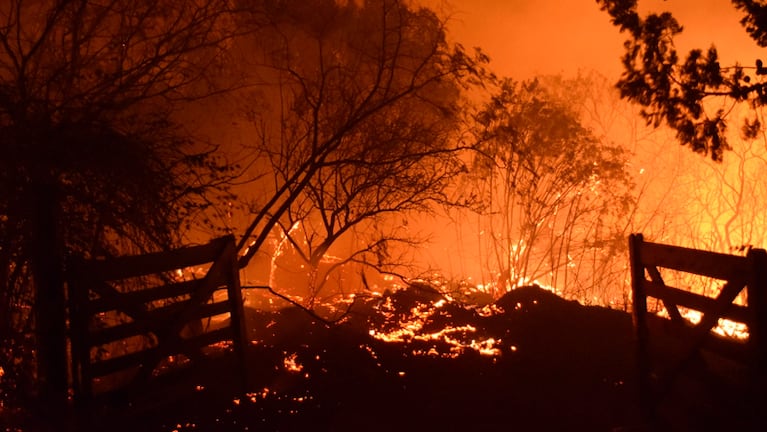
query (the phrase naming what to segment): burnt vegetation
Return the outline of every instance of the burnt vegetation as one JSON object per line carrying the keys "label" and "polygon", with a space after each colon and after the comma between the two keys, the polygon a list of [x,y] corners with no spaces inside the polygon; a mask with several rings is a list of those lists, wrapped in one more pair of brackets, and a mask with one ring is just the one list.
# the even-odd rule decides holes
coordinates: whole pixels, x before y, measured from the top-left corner
{"label": "burnt vegetation", "polygon": [[[121,430],[373,430],[488,429],[506,426],[530,430],[643,430],[636,402],[625,235],[662,218],[643,217],[630,150],[598,132],[586,102],[597,102],[598,76],[542,77],[522,81],[494,75],[488,55],[450,41],[446,20],[432,10],[399,0],[338,1],[180,0],[8,0],[0,6],[0,424],[32,430],[54,430],[59,427]],[[223,376],[229,364],[213,362],[186,394],[138,413],[129,409],[68,415],[51,406],[72,407],[66,392],[75,380],[67,369],[72,317],[65,289],[79,262],[173,250],[223,234],[234,237],[245,302],[247,389]],[[619,95],[645,107],[641,114],[650,125],[671,125],[682,143],[719,161],[730,147],[725,137],[727,113],[705,111],[707,98],[724,98],[756,108],[766,103],[762,66],[720,68],[715,50],[692,52],[680,63],[672,39],[682,29],[669,14],[639,18],[634,1],[597,1],[629,37]],[[483,275],[480,281],[423,263],[431,236],[469,221],[476,230],[475,254]],[[674,406],[671,421],[691,429],[721,427],[737,401],[727,399],[724,384],[708,382],[688,406]],[[204,283],[206,268],[180,268],[153,279],[171,299],[147,304],[136,315],[160,316],[197,294],[173,290]],[[747,31],[763,46],[762,5],[737,0]],[[142,297],[142,283],[119,286],[103,280],[113,296],[92,293],[94,303],[118,303],[124,293]],[[115,307],[95,314],[89,325],[117,322],[113,335],[136,323]],[[191,336],[226,326],[226,317],[193,322]],[[757,117],[744,123],[743,135],[752,140],[762,129]],[[100,360],[118,354],[86,348],[83,354]],[[113,342],[127,353],[132,342]],[[689,422],[690,414],[717,406]],[[209,350],[228,352],[225,344]]]}

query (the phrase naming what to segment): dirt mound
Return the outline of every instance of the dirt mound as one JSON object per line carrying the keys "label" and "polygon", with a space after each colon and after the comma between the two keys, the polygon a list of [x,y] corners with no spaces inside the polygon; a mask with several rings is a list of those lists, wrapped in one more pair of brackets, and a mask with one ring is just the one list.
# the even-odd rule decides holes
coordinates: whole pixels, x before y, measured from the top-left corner
{"label": "dirt mound", "polygon": [[[247,348],[251,377],[247,394],[215,394],[201,390],[196,400],[169,407],[151,418],[140,418],[114,427],[123,430],[254,430],[383,431],[465,430],[574,431],[639,431],[642,423],[638,413],[631,319],[625,312],[585,306],[564,299],[533,285],[513,290],[485,308],[465,307],[434,294],[405,290],[362,302],[352,318],[332,327],[295,307],[274,312],[248,309],[246,315],[253,343]],[[681,415],[700,415],[699,430],[706,430],[706,411],[694,406]]]}
{"label": "dirt mound", "polygon": [[249,348],[249,360],[253,374],[250,393],[226,399],[216,395],[216,400],[165,411],[149,422],[145,419],[137,420],[144,430],[284,430],[310,429],[342,431],[427,430],[495,430],[512,427],[516,430],[617,430],[638,423],[632,383],[630,318],[624,313],[583,307],[537,287],[523,287],[509,293],[486,308],[465,307],[435,294],[406,290],[388,294],[367,306],[374,312],[331,327],[294,307],[276,312],[246,310],[247,323],[254,342]]}
{"label": "dirt mound", "polygon": [[567,309],[572,310],[581,306],[576,302],[568,301],[547,290],[535,285],[519,287],[508,292],[495,301],[495,305],[507,311],[523,308],[529,308],[537,306],[555,309]]}

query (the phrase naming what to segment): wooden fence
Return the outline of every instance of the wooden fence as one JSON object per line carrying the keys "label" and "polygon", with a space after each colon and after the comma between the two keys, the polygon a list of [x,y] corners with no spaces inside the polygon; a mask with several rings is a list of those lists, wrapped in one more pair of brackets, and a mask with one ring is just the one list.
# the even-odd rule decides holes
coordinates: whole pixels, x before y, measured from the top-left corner
{"label": "wooden fence", "polygon": [[[637,362],[639,370],[641,404],[645,413],[651,412],[677,376],[705,351],[741,363],[749,372],[749,382],[759,388],[763,383],[767,357],[767,253],[761,249],[751,249],[745,257],[704,251],[649,242],[645,242],[641,234],[632,234],[629,238],[633,299],[633,315],[637,344]],[[724,282],[717,296],[711,297],[668,285],[661,276],[661,269],[668,269],[715,279]],[[674,346],[680,354],[675,356],[674,364],[662,366],[656,363],[651,352],[653,343],[658,337],[657,330],[675,339]],[[712,331],[719,323],[720,318],[747,325],[748,336],[745,340],[720,336]],[[648,298],[661,302],[668,316],[664,318],[648,310]],[[695,325],[685,318],[680,308],[701,312],[700,320]]]}
{"label": "wooden fence", "polygon": [[[104,401],[123,400],[137,394],[174,372],[192,370],[195,365],[232,348],[239,368],[234,371],[215,371],[215,374],[245,373],[244,346],[246,340],[234,237],[226,236],[202,245],[165,252],[100,260],[72,262],[68,264],[68,288],[70,312],[72,383],[76,403],[93,407],[93,400]],[[184,280],[178,276],[183,268],[209,266],[203,277]]]}

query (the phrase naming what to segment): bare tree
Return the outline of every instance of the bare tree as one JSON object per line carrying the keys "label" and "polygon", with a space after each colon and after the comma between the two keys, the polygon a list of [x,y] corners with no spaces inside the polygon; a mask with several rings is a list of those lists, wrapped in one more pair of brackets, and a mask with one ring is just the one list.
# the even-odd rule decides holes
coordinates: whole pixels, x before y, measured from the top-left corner
{"label": "bare tree", "polygon": [[179,241],[184,226],[225,192],[225,185],[235,173],[212,147],[192,139],[173,120],[173,111],[179,101],[193,101],[217,91],[214,78],[226,54],[227,42],[232,35],[227,1],[86,0],[8,0],[0,3],[0,197],[0,303],[2,366],[8,376],[31,376],[33,350],[28,344],[34,313],[38,313],[38,334],[47,335],[44,321],[63,327],[63,316],[49,317],[36,300],[44,299],[62,311],[64,296],[60,289],[42,292],[58,255],[104,256],[121,251],[168,247]]}
{"label": "bare tree", "polygon": [[393,243],[409,243],[413,236],[404,235],[401,221],[410,213],[433,211],[434,206],[450,202],[448,186],[464,168],[459,158],[460,148],[457,134],[461,112],[461,89],[480,77],[484,56],[470,57],[460,47],[447,44],[443,22],[427,9],[414,9],[397,0],[376,0],[359,5],[353,2],[318,1],[267,10],[271,24],[259,38],[272,48],[265,56],[264,75],[274,80],[273,111],[280,114],[275,118],[261,114],[261,140],[256,147],[272,169],[273,195],[263,204],[243,236],[242,245],[251,245],[240,261],[245,266],[278,226],[308,267],[312,298],[318,293],[328,274],[315,274],[319,265],[337,241],[356,233],[355,245],[333,260],[338,266],[351,262],[383,268],[393,264],[387,249]]}
{"label": "bare tree", "polygon": [[627,155],[623,149],[600,140],[583,125],[576,98],[570,99],[556,87],[567,83],[561,80],[536,80],[520,83],[504,79],[500,84],[499,90],[477,115],[476,137],[481,154],[476,160],[474,167],[480,193],[488,205],[483,214],[486,220],[482,228],[491,235],[486,247],[492,259],[488,270],[499,273],[497,283],[503,288],[534,280],[553,285],[571,295],[582,295],[600,284],[595,278],[599,270],[623,242],[618,226],[631,201],[631,178],[625,170]]}

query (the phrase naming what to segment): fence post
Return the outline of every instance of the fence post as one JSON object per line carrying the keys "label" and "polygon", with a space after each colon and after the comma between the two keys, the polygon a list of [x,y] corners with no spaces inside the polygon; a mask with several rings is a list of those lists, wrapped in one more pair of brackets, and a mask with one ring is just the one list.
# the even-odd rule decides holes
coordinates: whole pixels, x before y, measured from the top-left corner
{"label": "fence post", "polygon": [[645,271],[641,256],[641,246],[643,242],[643,234],[629,234],[629,252],[632,287],[632,315],[635,333],[636,351],[635,359],[638,373],[639,405],[642,415],[649,423],[654,421],[654,411],[652,397],[652,387],[650,379],[650,361],[648,348],[647,308],[646,295],[643,282],[645,278]]}
{"label": "fence post", "polygon": [[40,379],[43,407],[48,415],[56,416],[55,422],[63,418],[67,401],[68,384],[66,336],[66,308],[62,269],[62,246],[57,226],[59,205],[56,187],[52,184],[41,184],[36,187],[33,221],[35,230],[32,242],[32,268],[35,291],[35,317],[38,371]]}
{"label": "fence post", "polygon": [[242,386],[241,391],[246,392],[250,384],[250,377],[246,359],[248,343],[248,339],[246,331],[242,293],[239,276],[238,256],[236,251],[234,237],[230,238],[224,251],[227,256],[227,267],[226,271],[227,289],[228,300],[230,305],[230,323],[232,327],[233,335],[233,348],[236,359],[242,378]]}
{"label": "fence post", "polygon": [[753,272],[747,288],[748,306],[753,312],[753,321],[749,327],[749,342],[753,355],[751,367],[752,373],[752,399],[754,404],[753,413],[756,419],[763,417],[763,405],[767,400],[767,391],[765,387],[767,383],[767,252],[762,249],[751,249],[747,256],[751,263]]}
{"label": "fence post", "polygon": [[762,249],[751,249],[748,254],[748,257],[751,261],[753,271],[752,280],[748,287],[748,305],[752,308],[754,321],[749,329],[749,337],[755,357],[756,365],[759,367],[764,368],[767,357],[767,252]]}

